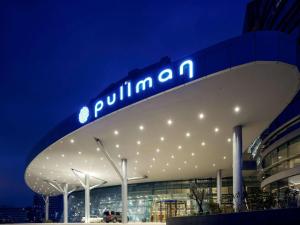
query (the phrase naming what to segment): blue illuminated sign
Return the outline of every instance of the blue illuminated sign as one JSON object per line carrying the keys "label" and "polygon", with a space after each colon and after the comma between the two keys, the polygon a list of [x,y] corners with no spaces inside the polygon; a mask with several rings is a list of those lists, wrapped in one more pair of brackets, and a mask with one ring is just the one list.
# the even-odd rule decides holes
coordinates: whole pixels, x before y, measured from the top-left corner
{"label": "blue illuminated sign", "polygon": [[[182,61],[177,68],[172,68],[175,66],[169,66],[155,73],[158,75],[148,74],[140,76],[143,78],[134,79],[123,82],[117,87],[108,94],[103,96],[99,98],[90,105],[82,107],[79,114],[78,118],[80,123],[83,124],[89,120],[91,121],[96,119],[102,116],[106,113],[113,111],[117,109],[138,101],[166,90],[178,85],[188,82],[194,78],[194,63],[191,59]],[[90,116],[90,111],[93,112]]]}

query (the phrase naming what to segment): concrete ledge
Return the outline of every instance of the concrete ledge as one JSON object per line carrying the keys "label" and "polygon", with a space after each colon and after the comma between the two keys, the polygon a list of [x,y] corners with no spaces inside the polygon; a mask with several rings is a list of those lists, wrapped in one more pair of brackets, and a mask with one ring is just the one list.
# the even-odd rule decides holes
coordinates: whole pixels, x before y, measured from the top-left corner
{"label": "concrete ledge", "polygon": [[295,208],[293,209],[286,209],[266,210],[262,211],[246,212],[227,214],[223,214],[202,216],[180,217],[169,218],[167,221],[167,225],[286,225],[300,225],[300,208]]}

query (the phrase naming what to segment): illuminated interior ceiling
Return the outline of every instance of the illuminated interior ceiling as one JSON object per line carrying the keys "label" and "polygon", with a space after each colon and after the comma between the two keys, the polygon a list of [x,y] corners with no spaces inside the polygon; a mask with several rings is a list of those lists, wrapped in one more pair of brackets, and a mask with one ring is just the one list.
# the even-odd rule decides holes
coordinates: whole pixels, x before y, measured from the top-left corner
{"label": "illuminated interior ceiling", "polygon": [[[139,102],[110,114],[84,126],[57,141],[40,153],[28,166],[25,173],[25,180],[29,187],[36,192],[43,194],[58,195],[57,191],[43,180],[55,180],[59,183],[68,183],[71,187],[80,186],[71,171],[72,168],[85,172],[107,181],[106,186],[117,185],[121,183],[116,173],[94,141],[94,137],[98,137],[103,141],[105,148],[119,167],[121,158],[128,158],[128,177],[147,175],[148,179],[137,182],[145,182],[215,177],[217,169],[222,169],[224,176],[230,176],[232,172],[232,128],[237,125],[243,125],[243,148],[246,149],[249,145],[263,130],[287,105],[298,90],[299,82],[299,73],[296,67],[288,64],[273,62],[257,62],[247,64],[213,74],[205,78],[196,80]],[[92,179],[91,183],[95,185],[96,181]]]}

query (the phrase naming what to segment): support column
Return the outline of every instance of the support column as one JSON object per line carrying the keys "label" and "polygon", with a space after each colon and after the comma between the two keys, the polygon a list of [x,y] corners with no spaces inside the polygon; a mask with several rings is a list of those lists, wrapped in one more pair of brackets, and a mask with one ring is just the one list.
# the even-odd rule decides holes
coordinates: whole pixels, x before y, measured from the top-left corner
{"label": "support column", "polygon": [[222,170],[219,169],[217,172],[217,202],[220,208],[221,205],[222,195]]}
{"label": "support column", "polygon": [[68,223],[68,184],[64,184],[63,191],[63,202],[64,212],[63,210],[64,218],[64,223]]}
{"label": "support column", "polygon": [[122,223],[127,223],[128,221],[127,210],[128,212],[128,199],[127,180],[128,182],[127,173],[127,159],[123,159],[121,160],[122,184]]}
{"label": "support column", "polygon": [[234,210],[235,212],[239,212],[241,210],[242,206],[243,193],[242,166],[242,126],[235,126],[233,130],[233,204]]}
{"label": "support column", "polygon": [[45,196],[45,221],[46,223],[49,219],[49,196]]}
{"label": "support column", "polygon": [[85,176],[85,223],[89,223],[90,217],[90,177],[87,173]]}

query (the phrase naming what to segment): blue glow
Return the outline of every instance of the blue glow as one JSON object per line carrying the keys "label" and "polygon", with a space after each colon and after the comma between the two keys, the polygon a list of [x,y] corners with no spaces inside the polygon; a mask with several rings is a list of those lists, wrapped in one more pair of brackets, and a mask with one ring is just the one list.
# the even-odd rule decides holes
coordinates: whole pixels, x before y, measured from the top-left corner
{"label": "blue glow", "polygon": [[111,96],[107,96],[107,104],[109,105],[113,105],[116,101],[116,93],[113,93],[113,97],[112,98],[114,99],[111,100]]}
{"label": "blue glow", "polygon": [[185,61],[180,64],[179,73],[180,75],[184,75],[184,71],[185,67],[188,67],[189,73],[189,78],[193,78],[194,74],[193,67],[193,61],[191,60],[187,60]]}
{"label": "blue glow", "polygon": [[167,81],[173,78],[173,73],[171,69],[165,69],[159,73],[158,78],[159,82],[161,82],[162,83]]}
{"label": "blue glow", "polygon": [[88,107],[85,106],[81,108],[79,115],[79,122],[83,124],[84,123],[88,120],[89,115],[89,111]]}
{"label": "blue glow", "polygon": [[145,79],[141,80],[136,83],[136,89],[135,87],[136,93],[139,93],[140,91],[140,87],[142,87],[142,91],[145,91],[147,87],[146,88],[146,84],[148,84],[148,88],[152,88],[153,84],[153,82],[152,77],[146,77]]}
{"label": "blue glow", "polygon": [[94,110],[95,116],[96,119],[98,116],[98,112],[99,112],[103,109],[104,105],[104,102],[102,100],[98,100],[100,101],[96,101],[98,102],[96,103],[94,108],[95,108]]}

